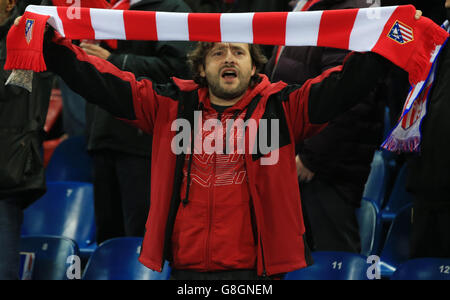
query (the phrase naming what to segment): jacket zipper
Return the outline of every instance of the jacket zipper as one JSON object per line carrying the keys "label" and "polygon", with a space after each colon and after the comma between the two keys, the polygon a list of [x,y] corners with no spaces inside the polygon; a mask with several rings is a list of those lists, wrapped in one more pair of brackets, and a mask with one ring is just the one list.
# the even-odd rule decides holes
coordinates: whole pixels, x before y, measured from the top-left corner
{"label": "jacket zipper", "polygon": [[267,277],[265,261],[263,248],[262,237],[260,237],[261,253],[262,259],[263,271],[262,276],[263,278]]}
{"label": "jacket zipper", "polygon": [[[209,272],[211,261],[211,253],[210,249],[211,239],[211,235],[213,223],[214,204],[215,186],[216,171],[217,157],[217,153],[214,152],[212,155],[213,155],[213,171],[211,183],[211,186],[209,190],[209,204],[208,202],[209,208],[208,229],[206,245],[206,268]],[[218,122],[222,124],[222,113],[218,113]]]}
{"label": "jacket zipper", "polygon": [[209,197],[209,201],[208,205],[209,205],[208,225],[208,229],[206,245],[206,270],[208,271],[210,270],[211,258],[210,248],[211,240],[211,235],[213,222],[214,194],[214,189],[215,181],[214,176],[216,169],[216,159],[214,158],[213,178],[211,184],[212,185],[210,189]]}

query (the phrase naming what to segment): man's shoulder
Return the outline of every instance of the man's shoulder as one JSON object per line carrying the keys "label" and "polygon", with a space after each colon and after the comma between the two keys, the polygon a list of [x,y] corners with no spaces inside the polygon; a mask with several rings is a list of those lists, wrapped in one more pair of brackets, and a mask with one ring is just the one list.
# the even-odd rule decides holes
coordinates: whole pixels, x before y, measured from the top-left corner
{"label": "man's shoulder", "polygon": [[187,92],[191,91],[196,90],[199,88],[198,84],[196,83],[192,80],[181,79],[176,77],[172,77],[172,80],[175,85],[181,90],[179,91]]}

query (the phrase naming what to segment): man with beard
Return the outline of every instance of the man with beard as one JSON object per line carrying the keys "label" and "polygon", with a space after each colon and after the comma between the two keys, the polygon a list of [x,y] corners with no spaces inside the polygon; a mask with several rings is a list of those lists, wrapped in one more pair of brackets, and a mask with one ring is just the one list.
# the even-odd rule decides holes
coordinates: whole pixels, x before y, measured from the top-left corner
{"label": "man with beard", "polygon": [[[394,65],[375,53],[355,53],[349,57],[344,65],[332,69],[302,85],[288,85],[282,82],[272,83],[259,72],[266,61],[257,45],[234,43],[202,43],[189,55],[195,80],[181,80],[173,77],[169,84],[157,84],[147,79],[137,80],[132,73],[121,71],[108,62],[89,55],[63,38],[49,31],[44,44],[44,58],[48,69],[60,75],[69,86],[87,100],[107,110],[115,116],[153,135],[151,191],[151,205],[139,260],[151,270],[161,271],[166,259],[171,262],[173,279],[255,279],[274,276],[305,267],[311,262],[308,248],[304,240],[304,227],[295,164],[295,145],[318,132],[328,121],[349,109],[373,89]],[[233,148],[216,146],[225,139],[235,145],[243,143],[250,148],[242,152]],[[177,141],[178,134],[187,130],[191,133],[188,140]],[[231,135],[221,129],[224,123],[235,125]],[[267,140],[269,133],[271,138],[265,150],[257,137]],[[205,150],[213,144],[213,151]],[[175,153],[180,146],[184,151]],[[262,126],[263,122],[272,126]]]}
{"label": "man with beard", "polygon": [[[450,48],[447,42],[439,55],[435,81],[428,99],[427,114],[422,123],[422,141],[420,147],[421,152],[410,160],[410,172],[407,184],[408,190],[414,194],[412,225],[411,248],[410,256],[414,258],[421,257],[450,257],[450,162],[448,153],[450,130],[449,116],[450,112]],[[450,19],[450,0],[445,0],[445,6]],[[448,20],[446,24],[448,31]]]}

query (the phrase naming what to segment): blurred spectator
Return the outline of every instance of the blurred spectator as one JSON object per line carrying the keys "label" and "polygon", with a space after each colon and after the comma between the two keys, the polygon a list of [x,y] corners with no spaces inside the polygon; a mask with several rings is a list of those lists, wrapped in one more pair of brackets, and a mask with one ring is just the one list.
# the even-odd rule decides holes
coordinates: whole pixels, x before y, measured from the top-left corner
{"label": "blurred spectator", "polygon": [[[427,114],[422,122],[422,141],[420,147],[420,154],[414,156],[410,161],[410,172],[407,185],[408,190],[414,193],[412,225],[411,250],[410,254],[412,258],[423,257],[450,257],[450,195],[450,162],[448,152],[450,144],[450,125],[449,121],[450,109],[450,48],[448,42],[441,51],[438,61],[436,77],[434,85],[430,91]],[[439,9],[444,10],[444,2],[448,17],[450,20],[450,0],[441,0],[437,8],[430,10],[435,11]],[[449,29],[446,22],[447,31]]]}
{"label": "blurred spectator", "polygon": [[1,66],[0,75],[0,148],[2,149],[0,157],[0,279],[18,279],[19,273],[19,248],[23,209],[45,193],[45,182],[43,164],[40,150],[44,136],[43,131],[49,102],[52,83],[52,76],[47,72],[34,74],[33,81],[33,89],[31,93],[22,88],[14,86],[4,85],[11,72],[3,69],[6,58],[6,35],[15,18],[23,13],[23,9],[29,1],[22,1],[16,5],[16,0],[0,0],[0,62]]}
{"label": "blurred spectator", "polygon": [[[144,236],[145,226],[150,204],[150,178],[152,137],[135,128],[115,118],[110,114],[97,106],[87,105],[87,123],[89,128],[88,137],[88,150],[93,156],[95,207],[97,231],[97,242],[100,243],[108,239],[120,236]],[[138,77],[148,77],[157,83],[166,83],[172,76],[187,77],[186,53],[189,49],[189,44],[185,42],[141,41],[118,41],[117,50],[111,51],[105,44],[99,45],[95,42],[84,42],[79,45],[88,53],[108,60],[120,69],[134,73]],[[133,1],[129,9],[136,10],[188,12],[188,7],[182,0],[167,0],[161,1],[147,0]],[[118,1],[115,5],[123,5],[125,1]]]}
{"label": "blurred spectator", "polygon": [[[359,253],[361,249],[359,230],[355,209],[360,206],[363,190],[369,174],[374,152],[381,143],[383,124],[384,107],[383,96],[373,93],[349,111],[332,121],[328,125],[321,133],[305,141],[298,147],[297,166],[299,177],[301,198],[304,209],[306,232],[310,246],[317,251],[343,251]],[[266,73],[270,75],[273,82],[281,80],[290,84],[297,83],[302,84],[309,79],[320,75],[323,71],[342,64],[349,51],[318,47],[280,47],[273,55],[266,67]],[[312,0],[301,1],[295,10],[322,10],[335,9],[362,8],[370,6],[366,0]]]}
{"label": "blurred spectator", "polygon": [[215,13],[244,12],[259,12],[282,11],[286,11],[290,10],[289,1],[285,0],[267,0],[263,1],[241,0],[184,0],[190,7],[193,12]]}
{"label": "blurred spectator", "polygon": [[83,98],[74,92],[60,79],[58,79],[58,83],[61,93],[62,100],[63,104],[62,112],[63,128],[64,133],[70,136],[80,136],[86,134],[86,103]]}

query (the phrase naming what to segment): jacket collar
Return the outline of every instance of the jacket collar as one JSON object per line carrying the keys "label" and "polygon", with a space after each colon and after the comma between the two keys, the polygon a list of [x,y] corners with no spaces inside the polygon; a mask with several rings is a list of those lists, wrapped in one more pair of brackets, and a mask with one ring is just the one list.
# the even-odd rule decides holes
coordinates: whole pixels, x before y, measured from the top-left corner
{"label": "jacket collar", "polygon": [[[249,105],[253,98],[262,93],[266,88],[270,86],[270,82],[267,76],[263,74],[260,74],[261,81],[252,88],[249,88],[241,99],[231,107],[226,110],[230,112],[237,111],[241,111],[245,109]],[[210,100],[209,93],[209,89],[206,87],[202,88],[199,88],[198,92],[199,98],[199,103],[202,103],[206,110],[213,110]]]}

